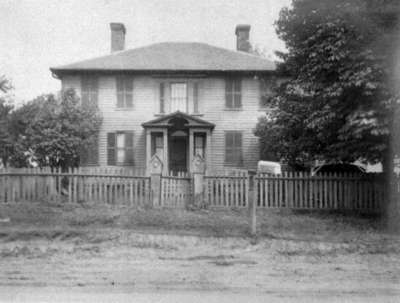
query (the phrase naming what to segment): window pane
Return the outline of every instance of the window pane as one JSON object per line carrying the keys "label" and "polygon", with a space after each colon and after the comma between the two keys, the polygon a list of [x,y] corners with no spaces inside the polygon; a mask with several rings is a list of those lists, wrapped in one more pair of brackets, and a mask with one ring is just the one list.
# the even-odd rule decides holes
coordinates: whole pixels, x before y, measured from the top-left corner
{"label": "window pane", "polygon": [[200,148],[204,147],[204,137],[202,136],[197,135],[196,137],[195,135],[195,144],[196,148]]}
{"label": "window pane", "polygon": [[124,148],[125,146],[125,134],[119,133],[121,134],[117,134],[117,148]]}
{"label": "window pane", "polygon": [[117,163],[124,163],[125,161],[125,150],[123,149],[117,149]]}
{"label": "window pane", "polygon": [[171,83],[171,111],[175,111],[180,110],[178,111],[186,112],[187,110],[187,88],[186,83]]}

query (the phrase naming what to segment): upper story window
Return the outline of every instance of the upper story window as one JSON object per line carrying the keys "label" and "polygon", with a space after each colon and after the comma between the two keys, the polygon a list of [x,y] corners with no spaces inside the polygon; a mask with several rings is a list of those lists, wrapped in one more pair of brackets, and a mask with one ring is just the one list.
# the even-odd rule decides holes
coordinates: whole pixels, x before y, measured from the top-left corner
{"label": "upper story window", "polygon": [[81,79],[81,98],[82,106],[90,106],[97,105],[98,103],[98,78],[93,76],[82,76]]}
{"label": "upper story window", "polygon": [[187,112],[187,101],[188,103],[187,96],[187,84],[185,83],[171,83],[170,86],[170,92],[171,96],[170,98],[171,112],[178,111],[178,110],[182,112]]}
{"label": "upper story window", "polygon": [[242,107],[241,96],[241,79],[239,78],[227,78],[225,82],[226,107],[228,109],[238,109]]}
{"label": "upper story window", "polygon": [[133,106],[133,81],[132,77],[126,76],[119,76],[117,78],[116,76],[116,81],[117,103],[117,107],[120,108],[132,108]]}

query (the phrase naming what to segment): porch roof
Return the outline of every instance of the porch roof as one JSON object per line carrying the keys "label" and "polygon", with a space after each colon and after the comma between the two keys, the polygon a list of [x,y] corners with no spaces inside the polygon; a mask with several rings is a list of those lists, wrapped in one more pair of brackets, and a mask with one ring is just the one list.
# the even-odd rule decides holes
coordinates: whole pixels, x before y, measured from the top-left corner
{"label": "porch roof", "polygon": [[190,115],[179,111],[175,112],[167,115],[142,123],[143,128],[158,127],[163,127],[168,128],[173,126],[173,124],[169,121],[176,118],[181,118],[186,120],[187,122],[184,127],[192,128],[196,128],[194,127],[213,129],[216,125],[205,120]]}

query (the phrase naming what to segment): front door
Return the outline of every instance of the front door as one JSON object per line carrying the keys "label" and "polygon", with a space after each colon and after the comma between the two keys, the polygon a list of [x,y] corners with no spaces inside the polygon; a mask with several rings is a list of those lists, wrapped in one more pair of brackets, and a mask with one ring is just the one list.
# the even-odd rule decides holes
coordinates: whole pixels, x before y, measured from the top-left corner
{"label": "front door", "polygon": [[187,170],[187,137],[171,137],[169,145],[170,146],[169,155],[169,167],[170,171],[177,172],[186,172]]}

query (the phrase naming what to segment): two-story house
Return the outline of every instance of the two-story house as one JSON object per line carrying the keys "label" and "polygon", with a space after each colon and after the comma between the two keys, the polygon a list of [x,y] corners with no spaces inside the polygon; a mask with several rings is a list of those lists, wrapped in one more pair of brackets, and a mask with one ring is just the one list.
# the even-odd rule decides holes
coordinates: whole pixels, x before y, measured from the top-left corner
{"label": "two-story house", "polygon": [[265,109],[261,96],[262,84],[259,79],[272,77],[276,66],[273,62],[249,53],[250,48],[249,37],[250,25],[240,25],[236,27],[237,50],[229,50],[202,43],[165,42],[128,50],[124,50],[126,29],[122,23],[111,23],[111,54],[67,65],[51,68],[52,73],[61,80],[63,89],[74,88],[83,102],[95,102],[104,116],[96,145],[87,161],[86,165],[112,166],[118,165],[145,168],[152,156],[156,153],[164,164],[164,171],[190,171],[190,164],[195,155],[201,155],[205,160],[208,169],[238,168],[255,169],[259,156],[259,141],[252,133],[258,119]]}

